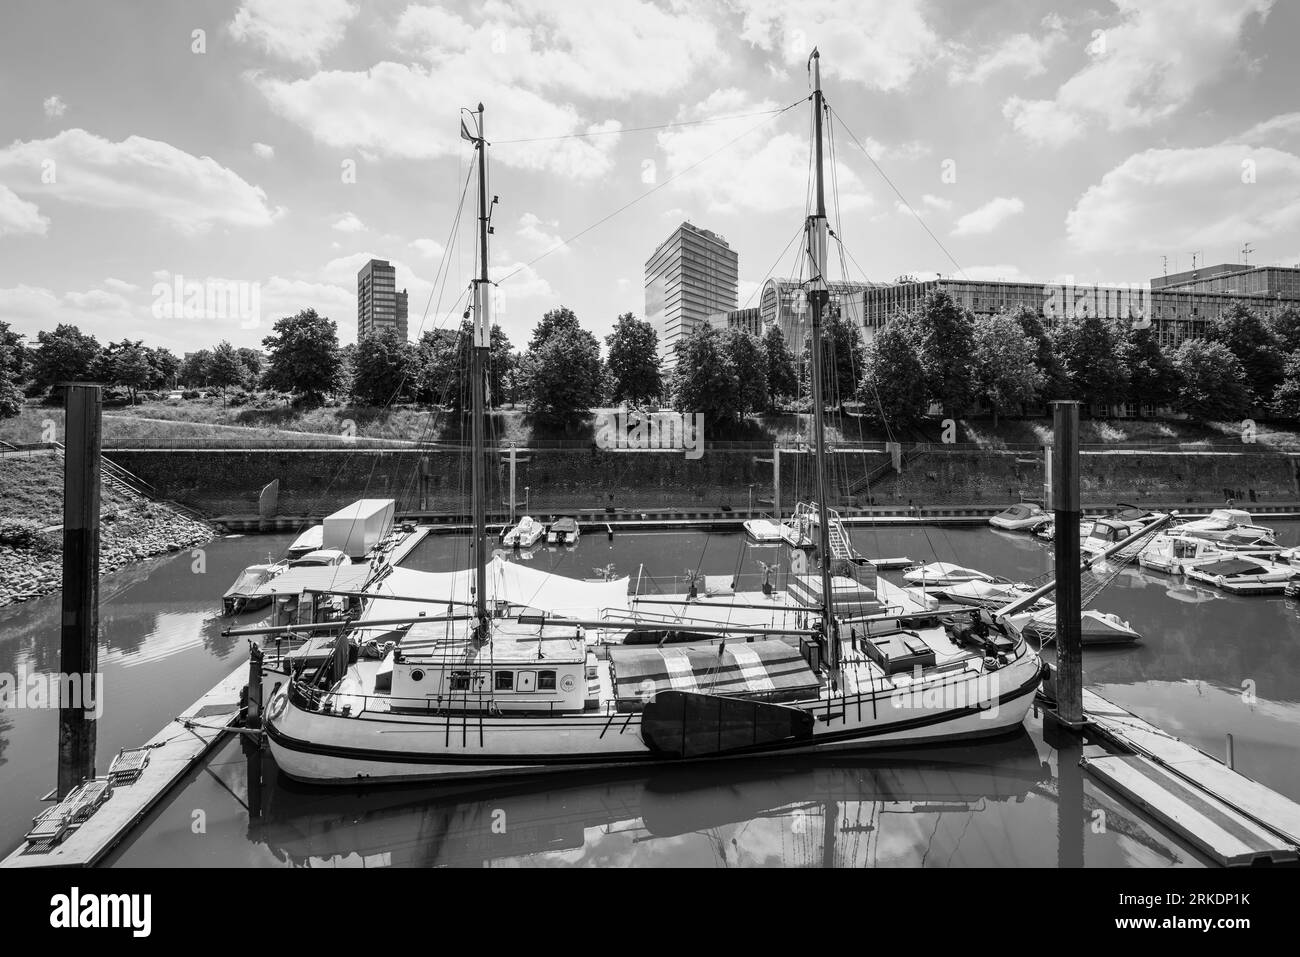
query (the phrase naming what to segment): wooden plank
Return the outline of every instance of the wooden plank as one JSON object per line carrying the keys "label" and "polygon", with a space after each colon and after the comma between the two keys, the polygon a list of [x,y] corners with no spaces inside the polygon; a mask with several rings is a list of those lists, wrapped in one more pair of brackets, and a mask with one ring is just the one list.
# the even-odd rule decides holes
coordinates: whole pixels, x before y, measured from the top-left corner
{"label": "wooden plank", "polygon": [[1300,845],[1300,805],[1223,764],[1195,747],[1169,735],[1128,711],[1085,689],[1084,705],[1087,716],[1099,730],[1140,753],[1151,757],[1213,796],[1279,834],[1294,844]]}
{"label": "wooden plank", "polygon": [[[16,850],[0,863],[0,868],[69,867],[93,865],[118,843],[128,832],[212,746],[238,715],[240,691],[247,684],[248,664],[245,660],[225,678],[170,722],[149,741],[150,755],[149,763],[135,782],[115,788],[113,794],[90,818],[59,844],[45,852],[25,853],[26,845]],[[199,720],[204,727],[185,728],[183,721],[201,712],[206,716]]]}
{"label": "wooden plank", "polygon": [[1263,861],[1288,862],[1300,859],[1296,849],[1214,797],[1205,793],[1142,755],[1116,755],[1081,759],[1082,766],[1128,800],[1140,807],[1223,866],[1241,866]]}

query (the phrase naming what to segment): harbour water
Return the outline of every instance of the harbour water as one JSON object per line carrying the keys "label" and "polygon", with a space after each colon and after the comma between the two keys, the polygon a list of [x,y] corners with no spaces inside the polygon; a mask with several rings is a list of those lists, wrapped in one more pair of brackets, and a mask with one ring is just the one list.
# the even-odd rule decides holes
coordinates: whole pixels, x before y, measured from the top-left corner
{"label": "harbour water", "polygon": [[[1057,754],[1033,713],[1020,734],[987,743],[845,757],[727,763],[710,768],[535,778],[504,786],[315,789],[279,777],[269,757],[230,737],[108,859],[119,866],[661,865],[732,866],[1200,865],[1201,857],[1079,772],[1076,754]],[[1137,646],[1086,650],[1085,681],[1106,697],[1213,754],[1223,755],[1226,733],[1234,734],[1237,769],[1300,801],[1300,770],[1290,758],[1300,733],[1300,607],[1281,597],[1235,597],[1128,568],[1093,604],[1128,621],[1147,638]],[[245,652],[241,640],[221,638],[220,595],[243,566],[281,553],[292,536],[229,538],[104,577],[102,587],[104,710],[97,732],[100,771],[120,748],[139,744],[235,666]],[[591,577],[607,570],[641,579],[643,590],[683,590],[688,567],[757,587],[761,563],[778,562],[785,549],[749,545],[740,534],[694,532],[605,533],[591,528],[575,549],[538,549],[517,559],[573,577]],[[870,556],[953,561],[1017,580],[1051,571],[1051,550],[1030,537],[982,528],[918,528],[852,529],[857,550]],[[13,707],[0,714],[0,846],[14,847],[54,781],[57,710]],[[0,610],[0,673],[17,676],[58,670],[58,600],[55,596]],[[405,564],[429,571],[468,565],[468,539],[434,535]],[[1300,523],[1281,523],[1278,537],[1287,545],[1300,543]]]}

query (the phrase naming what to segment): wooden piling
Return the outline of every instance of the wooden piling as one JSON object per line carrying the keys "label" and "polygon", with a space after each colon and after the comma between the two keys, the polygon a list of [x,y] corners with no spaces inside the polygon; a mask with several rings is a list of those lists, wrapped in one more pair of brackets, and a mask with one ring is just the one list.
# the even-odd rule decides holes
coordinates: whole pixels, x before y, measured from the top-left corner
{"label": "wooden piling", "polygon": [[1079,404],[1076,400],[1054,401],[1054,439],[1052,449],[1052,495],[1055,521],[1056,619],[1057,670],[1056,675],[1057,717],[1071,727],[1079,727],[1084,721],[1082,698],[1082,609],[1079,530],[1080,514],[1078,426],[1079,420]]}
{"label": "wooden piling", "polygon": [[56,795],[60,800],[87,778],[93,777],[96,742],[96,721],[86,709],[97,673],[100,518],[100,482],[102,401],[100,385],[68,382],[65,386],[65,432],[64,508],[60,669],[63,676],[80,675],[79,681],[64,681],[63,687],[81,687],[83,701],[61,701]]}

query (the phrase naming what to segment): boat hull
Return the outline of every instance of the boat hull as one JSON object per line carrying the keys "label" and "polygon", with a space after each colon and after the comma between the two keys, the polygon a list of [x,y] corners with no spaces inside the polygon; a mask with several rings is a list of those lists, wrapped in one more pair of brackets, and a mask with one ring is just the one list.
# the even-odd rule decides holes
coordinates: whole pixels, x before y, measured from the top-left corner
{"label": "boat hull", "polygon": [[996,672],[980,674],[970,671],[950,674],[911,687],[860,689],[857,693],[796,705],[812,713],[815,728],[810,738],[776,742],[697,757],[679,757],[652,750],[641,737],[641,713],[607,713],[537,717],[444,713],[336,715],[307,710],[283,692],[271,702],[265,730],[277,767],[294,779],[323,784],[447,780],[720,760],[724,759],[913,746],[1001,734],[1020,727],[1039,685],[1041,661],[1026,647],[1019,657]]}

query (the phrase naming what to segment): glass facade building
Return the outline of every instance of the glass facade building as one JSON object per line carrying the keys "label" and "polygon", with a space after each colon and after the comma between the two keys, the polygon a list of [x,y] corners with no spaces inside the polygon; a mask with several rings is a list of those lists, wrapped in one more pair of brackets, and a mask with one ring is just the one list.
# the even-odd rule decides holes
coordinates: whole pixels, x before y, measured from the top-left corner
{"label": "glass facade building", "polygon": [[357,334],[358,340],[371,333],[386,328],[395,328],[401,340],[405,341],[408,337],[408,295],[406,290],[397,291],[395,269],[389,262],[381,260],[370,260],[357,274]]}
{"label": "glass facade building", "polygon": [[685,222],[657,247],[645,265],[645,317],[655,328],[663,371],[668,373],[675,366],[675,344],[715,315],[737,309],[738,255],[720,235]]}

